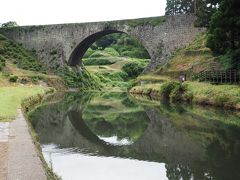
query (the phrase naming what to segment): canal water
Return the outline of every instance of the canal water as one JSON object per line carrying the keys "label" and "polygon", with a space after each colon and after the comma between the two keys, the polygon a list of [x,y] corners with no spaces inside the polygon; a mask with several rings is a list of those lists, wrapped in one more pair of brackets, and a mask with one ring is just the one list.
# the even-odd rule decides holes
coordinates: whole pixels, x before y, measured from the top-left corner
{"label": "canal water", "polygon": [[157,101],[153,101],[140,96],[134,97],[126,93],[68,93],[64,94],[57,94],[49,98],[39,107],[28,115],[39,137],[44,157],[50,167],[64,180],[162,180],[166,179],[173,180],[203,179],[230,180],[240,180],[240,114],[236,112],[226,111],[219,109],[212,109],[208,107],[203,107],[184,105],[174,105]]}

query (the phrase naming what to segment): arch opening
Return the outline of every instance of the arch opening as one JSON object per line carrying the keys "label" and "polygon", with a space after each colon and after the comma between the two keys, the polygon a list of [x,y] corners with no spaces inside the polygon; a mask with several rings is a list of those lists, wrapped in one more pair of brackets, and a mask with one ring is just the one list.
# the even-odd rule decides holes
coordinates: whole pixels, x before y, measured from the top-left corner
{"label": "arch opening", "polygon": [[150,62],[151,58],[146,48],[135,38],[129,36],[128,34],[121,31],[113,30],[105,30],[93,34],[89,36],[76,46],[71,55],[69,61],[69,66],[81,66],[90,73],[97,76],[104,85],[108,87],[117,87],[126,88],[131,80],[134,79],[143,72]]}
{"label": "arch opening", "polygon": [[78,65],[80,61],[83,57],[84,55],[91,45],[99,39],[109,34],[116,33],[122,33],[122,32],[115,30],[105,30],[103,31],[102,31],[95,33],[91,35],[86,38],[76,46],[70,56],[68,63],[70,66],[74,66]]}

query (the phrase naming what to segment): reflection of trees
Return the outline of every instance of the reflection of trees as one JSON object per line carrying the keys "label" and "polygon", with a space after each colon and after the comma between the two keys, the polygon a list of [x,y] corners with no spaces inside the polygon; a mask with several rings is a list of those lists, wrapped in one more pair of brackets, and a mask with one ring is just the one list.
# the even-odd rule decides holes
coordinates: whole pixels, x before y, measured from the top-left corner
{"label": "reflection of trees", "polygon": [[[169,179],[239,179],[240,166],[238,161],[240,160],[240,127],[215,120],[211,117],[207,117],[185,107],[179,106],[172,107],[168,105],[154,107],[145,105],[144,110],[137,104],[132,101],[127,99],[126,95],[114,94],[115,95],[103,94],[93,94],[70,94],[63,97],[63,100],[55,104],[51,104],[40,107],[31,115],[34,125],[42,143],[54,143],[60,145],[60,147],[77,147],[87,153],[96,153],[101,156],[113,156],[130,158],[158,162],[162,162],[166,163],[167,175]],[[98,138],[99,134],[101,136],[109,136],[116,135],[120,137],[128,137],[135,140],[133,145],[115,147],[106,143]],[[99,103],[101,105],[106,98],[111,102],[120,102],[120,105],[115,112],[115,116],[109,121],[108,114],[104,114],[114,107],[105,108],[110,105],[105,103],[106,107],[98,108]],[[128,113],[124,113],[123,107],[128,108]],[[212,114],[211,110],[205,114]],[[96,107],[99,110],[95,111]],[[135,136],[139,137],[134,139]]]}

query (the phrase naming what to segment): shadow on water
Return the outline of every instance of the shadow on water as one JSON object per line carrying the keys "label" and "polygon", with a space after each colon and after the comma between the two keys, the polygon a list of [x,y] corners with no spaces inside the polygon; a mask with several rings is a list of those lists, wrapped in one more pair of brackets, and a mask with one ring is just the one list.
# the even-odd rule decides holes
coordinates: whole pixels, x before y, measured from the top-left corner
{"label": "shadow on water", "polygon": [[240,179],[240,117],[239,113],[208,108],[192,106],[172,105],[167,103],[153,102],[141,97],[132,97],[125,93],[71,93],[66,94],[54,103],[45,103],[29,115],[31,121],[38,135],[44,152],[44,147],[53,144],[55,148],[60,150],[69,149],[73,153],[101,157],[114,157],[128,159],[139,160],[148,162],[165,163],[166,179]]}

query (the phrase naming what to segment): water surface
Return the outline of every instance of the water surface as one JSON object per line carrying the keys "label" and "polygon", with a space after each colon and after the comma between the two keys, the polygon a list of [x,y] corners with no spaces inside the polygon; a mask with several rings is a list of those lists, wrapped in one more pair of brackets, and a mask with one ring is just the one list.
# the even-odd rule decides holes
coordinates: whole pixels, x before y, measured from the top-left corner
{"label": "water surface", "polygon": [[92,180],[156,180],[169,179],[173,180],[182,179],[212,179],[221,180],[240,179],[240,114],[235,112],[225,111],[218,109],[212,109],[208,107],[197,107],[177,105],[170,105],[166,103],[154,102],[145,99],[141,97],[135,97],[130,96],[126,93],[72,93],[68,94],[62,94],[49,100],[30,114],[30,119],[39,137],[43,152],[44,157],[53,170],[64,179],[71,180],[77,179]]}

